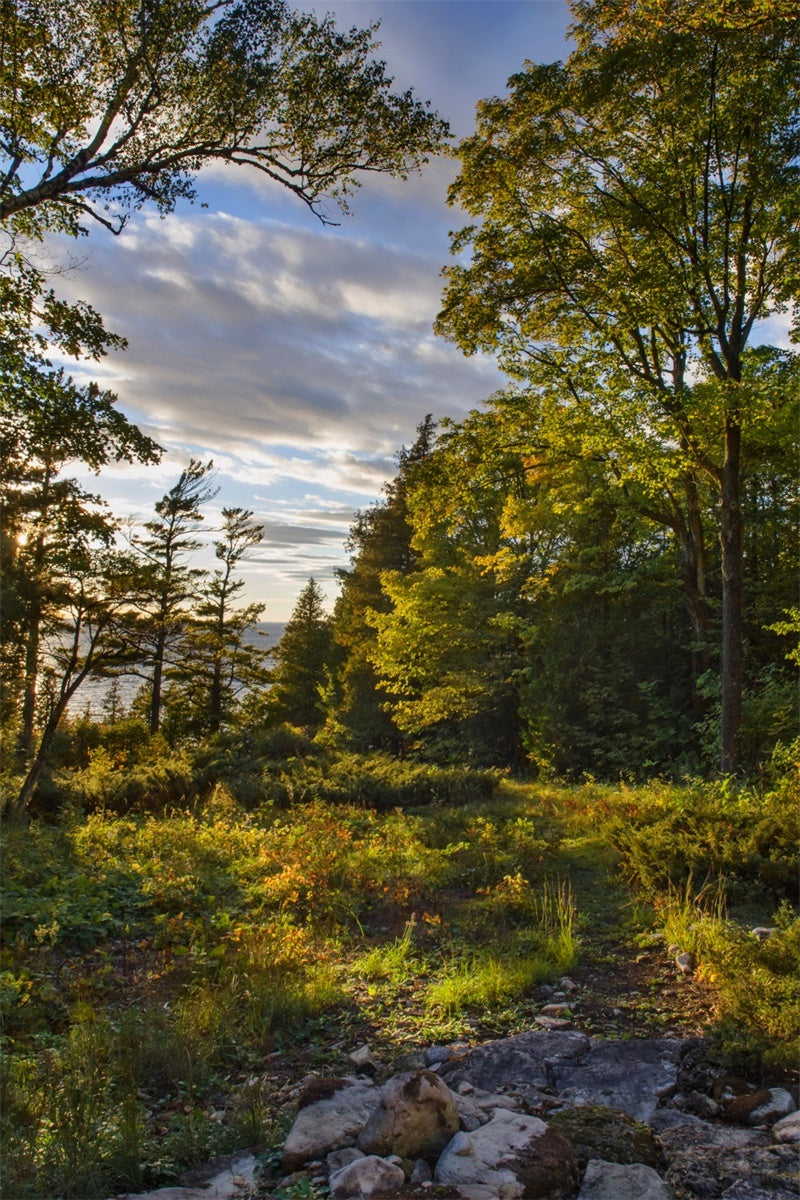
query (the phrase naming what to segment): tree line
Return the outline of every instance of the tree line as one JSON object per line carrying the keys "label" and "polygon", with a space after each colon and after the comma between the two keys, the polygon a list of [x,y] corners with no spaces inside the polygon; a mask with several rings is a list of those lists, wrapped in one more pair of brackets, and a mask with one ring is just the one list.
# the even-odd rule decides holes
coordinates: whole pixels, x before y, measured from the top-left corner
{"label": "tree line", "polygon": [[[798,357],[790,348],[765,344],[766,321],[783,316],[796,343],[800,272],[800,17],[784,1],[573,0],[575,49],[565,63],[523,65],[502,96],[479,104],[475,132],[457,147],[460,170],[449,197],[470,222],[454,234],[437,331],[469,353],[495,354],[511,383],[460,422],[425,420],[381,501],[355,516],[334,612],[328,617],[313,579],[304,590],[271,667],[269,719],[299,724],[334,745],[577,774],[754,768],[796,733],[797,533]],[[19,0],[3,7],[0,217],[6,237],[0,280],[4,712],[29,775],[19,803],[30,798],[43,739],[87,674],[146,663],[150,731],[159,730],[165,685],[184,689],[195,736],[212,735],[230,715],[230,663],[256,610],[236,607],[238,562],[259,536],[250,512],[224,509],[216,572],[201,578],[187,562],[210,483],[207,466],[193,461],[126,548],[100,503],[63,474],[68,463],[157,462],[160,448],[116,411],[113,394],[75,381],[52,363],[56,352],[94,360],[124,344],[88,305],[60,301],[36,252],[48,234],[82,235],[86,220],[120,231],[136,208],[150,202],[166,213],[193,191],[200,165],[215,158],[261,170],[317,211],[326,196],[342,204],[364,169],[404,175],[441,147],[446,126],[408,93],[394,95],[382,64],[370,59],[372,29],[344,34],[268,0],[236,0],[220,6],[85,3],[69,11],[46,0]],[[58,654],[61,681],[45,713],[39,705],[44,655]]]}

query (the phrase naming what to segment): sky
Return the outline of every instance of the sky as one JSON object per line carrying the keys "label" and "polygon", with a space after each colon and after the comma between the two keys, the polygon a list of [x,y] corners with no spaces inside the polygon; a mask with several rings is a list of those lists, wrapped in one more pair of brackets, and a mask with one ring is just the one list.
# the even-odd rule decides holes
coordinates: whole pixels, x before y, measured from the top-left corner
{"label": "sky", "polygon": [[[441,158],[405,182],[368,175],[338,227],[325,226],[287,190],[241,170],[214,167],[199,177],[197,204],[167,216],[137,213],[119,238],[98,227],[78,247],[79,260],[58,282],[64,297],[86,299],[103,314],[107,328],[128,338],[128,349],[91,364],[85,376],[118,393],[120,409],[166,450],[159,466],[116,466],[84,479],[122,519],[147,519],[191,457],[214,462],[218,495],[203,511],[209,539],[224,507],[247,507],[264,527],[264,538],[243,566],[248,600],[265,603],[265,621],[285,622],[309,576],[317,579],[332,606],[337,590],[333,570],[348,563],[345,543],[354,513],[379,499],[383,484],[395,475],[397,450],[412,443],[425,414],[459,419],[505,382],[490,358],[465,356],[433,333],[449,251],[448,233],[465,222],[445,201],[457,164]],[[299,1],[295,7],[333,15],[343,29],[380,21],[378,57],[385,60],[398,92],[411,88],[449,122],[456,140],[473,132],[476,102],[505,92],[506,79],[528,59],[543,63],[567,57],[567,0],[341,0],[318,5]]]}

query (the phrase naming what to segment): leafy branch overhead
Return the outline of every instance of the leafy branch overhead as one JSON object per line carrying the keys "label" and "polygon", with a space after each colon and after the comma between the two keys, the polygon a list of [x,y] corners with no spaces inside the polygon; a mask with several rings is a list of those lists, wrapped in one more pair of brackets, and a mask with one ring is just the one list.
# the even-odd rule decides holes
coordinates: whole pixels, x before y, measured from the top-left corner
{"label": "leafy branch overhead", "polygon": [[195,199],[195,179],[202,168],[215,162],[248,167],[289,189],[327,222],[323,201],[333,200],[345,211],[358,171],[387,172],[404,177],[442,147],[447,125],[409,92],[395,93],[383,62],[374,59],[376,26],[339,32],[331,19],[296,13],[280,0],[86,0],[78,6],[55,0],[2,0],[2,38],[0,42],[0,220],[33,237],[52,227],[76,235],[88,217],[119,233],[131,213],[147,202],[168,213],[180,199]]}

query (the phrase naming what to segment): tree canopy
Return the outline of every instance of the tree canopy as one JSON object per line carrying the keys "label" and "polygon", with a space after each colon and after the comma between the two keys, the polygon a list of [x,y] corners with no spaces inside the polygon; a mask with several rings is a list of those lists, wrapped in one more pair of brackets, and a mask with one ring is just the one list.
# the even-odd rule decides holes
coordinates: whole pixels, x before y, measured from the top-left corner
{"label": "tree canopy", "polygon": [[166,213],[182,198],[194,199],[196,174],[211,162],[247,167],[286,187],[321,215],[325,198],[344,205],[360,171],[387,171],[403,175],[439,148],[446,126],[409,92],[394,93],[383,63],[373,58],[375,27],[337,32],[333,19],[294,12],[283,0],[86,0],[69,5],[57,0],[2,0],[2,36],[0,40],[0,222],[10,222],[22,233],[39,237],[45,227],[78,234],[88,217],[118,232],[131,211],[149,203]]}

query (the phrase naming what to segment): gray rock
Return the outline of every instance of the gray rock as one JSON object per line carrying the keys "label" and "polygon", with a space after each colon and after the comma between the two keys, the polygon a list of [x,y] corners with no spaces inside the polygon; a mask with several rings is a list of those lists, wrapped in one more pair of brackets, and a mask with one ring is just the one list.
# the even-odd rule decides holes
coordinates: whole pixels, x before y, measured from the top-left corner
{"label": "gray rock", "polygon": [[335,1200],[369,1197],[381,1192],[390,1192],[402,1187],[405,1181],[405,1175],[401,1167],[378,1156],[364,1156],[352,1162],[331,1176],[329,1183],[331,1195]]}
{"label": "gray rock", "polygon": [[333,1096],[308,1105],[299,1112],[285,1142],[282,1163],[284,1172],[291,1172],[304,1163],[316,1158],[323,1158],[330,1152],[352,1144],[356,1140],[368,1118],[379,1103],[379,1090],[370,1082],[362,1081],[337,1091]]}
{"label": "gray rock", "polygon": [[618,1042],[595,1039],[585,1054],[577,1061],[555,1064],[551,1076],[561,1101],[573,1104],[600,1104],[620,1110],[640,1121],[648,1121],[656,1110],[660,1098],[671,1091],[677,1079],[677,1066],[684,1043],[678,1039],[634,1039]]}
{"label": "gray rock", "polygon": [[783,1189],[764,1189],[746,1180],[737,1180],[722,1193],[721,1200],[797,1200],[797,1193],[787,1191]]}
{"label": "gray rock", "polygon": [[365,1044],[360,1046],[348,1056],[350,1061],[359,1073],[374,1075],[378,1069],[378,1064],[374,1058],[368,1045]]}
{"label": "gray rock", "polygon": [[755,1187],[799,1194],[797,1146],[773,1143],[770,1133],[701,1121],[698,1125],[680,1127],[662,1132],[659,1139],[669,1166],[664,1174],[667,1181],[691,1195],[715,1200],[738,1181],[745,1180]]}
{"label": "gray rock", "polygon": [[423,1159],[418,1159],[415,1164],[409,1180],[411,1185],[417,1186],[423,1183],[431,1183],[433,1180],[433,1173],[429,1164]]}
{"label": "gray rock", "polygon": [[358,1159],[365,1157],[363,1153],[354,1147],[347,1147],[339,1150],[333,1151],[326,1156],[326,1166],[329,1177]]}
{"label": "gray rock", "polygon": [[800,1143],[800,1110],[793,1112],[776,1122],[772,1129],[773,1138],[777,1141],[783,1143]]}
{"label": "gray rock", "polygon": [[530,1102],[536,1103],[542,1093],[552,1093],[553,1073],[562,1062],[579,1062],[589,1049],[591,1040],[585,1035],[577,1032],[548,1032],[537,1030],[492,1042],[474,1049],[458,1062],[444,1064],[443,1073],[453,1088],[464,1079],[485,1090],[496,1092],[502,1089],[516,1092]]}
{"label": "gray rock", "polygon": [[748,1114],[748,1123],[753,1126],[764,1125],[772,1125],[778,1120],[792,1113],[797,1109],[792,1094],[781,1088],[770,1088],[769,1093],[769,1099]]}
{"label": "gray rock", "polygon": [[488,1194],[498,1198],[526,1197],[531,1200],[541,1196],[552,1200],[573,1195],[579,1175],[576,1161],[567,1141],[556,1131],[537,1118],[500,1109],[496,1111],[491,1121],[473,1133],[459,1132],[444,1150],[435,1168],[434,1178],[437,1183],[463,1188],[473,1185],[492,1189]]}
{"label": "gray rock", "polygon": [[459,1128],[459,1118],[456,1098],[440,1077],[427,1069],[397,1076],[389,1080],[380,1091],[380,1101],[358,1136],[358,1147],[367,1154],[384,1156],[394,1154],[409,1158],[434,1158],[441,1152]]}
{"label": "gray rock", "polygon": [[770,927],[758,926],[751,929],[751,934],[757,941],[764,941],[768,939],[777,932],[777,927]]}
{"label": "gray rock", "polygon": [[593,1159],[588,1164],[577,1200],[674,1200],[674,1192],[661,1178],[653,1168],[640,1164],[622,1164]]}
{"label": "gray rock", "polygon": [[219,1160],[216,1169],[212,1163],[207,1169],[197,1173],[196,1185],[181,1187],[166,1187],[147,1193],[126,1194],[118,1200],[242,1200],[251,1193],[258,1165],[256,1159],[250,1154],[231,1155],[228,1160]]}

